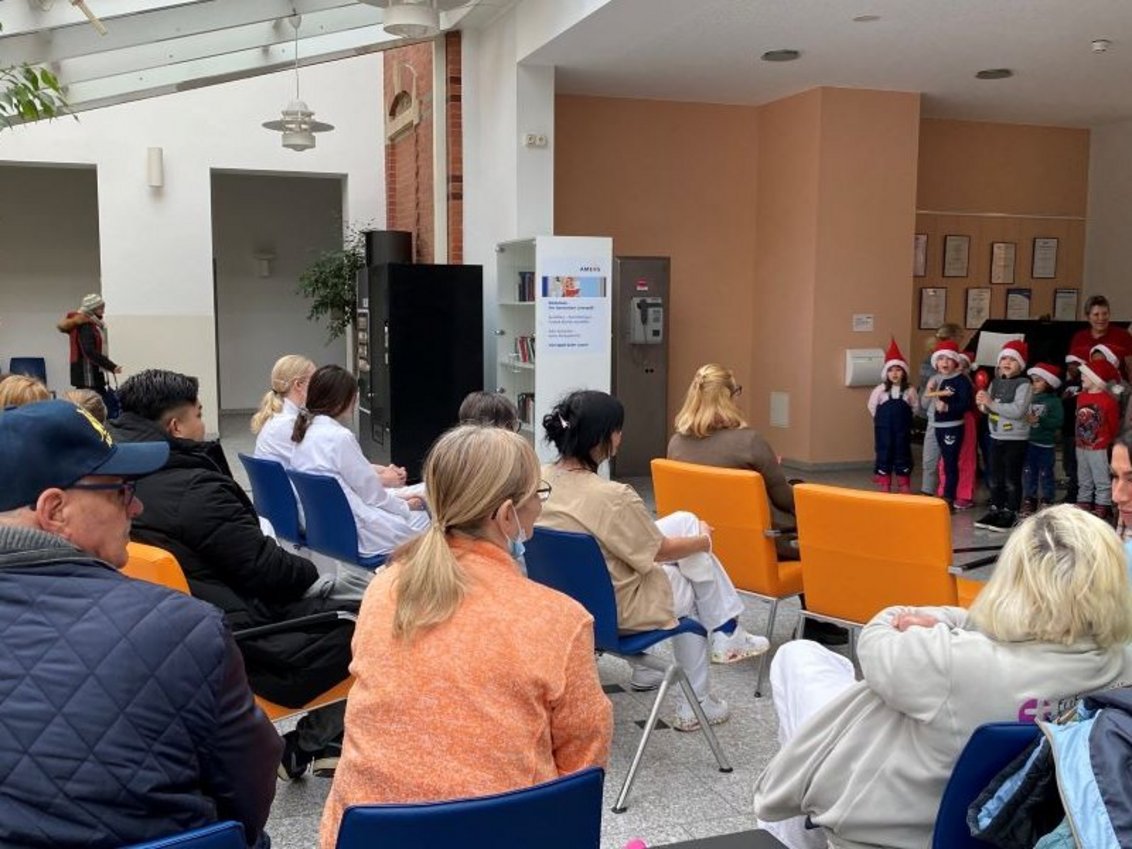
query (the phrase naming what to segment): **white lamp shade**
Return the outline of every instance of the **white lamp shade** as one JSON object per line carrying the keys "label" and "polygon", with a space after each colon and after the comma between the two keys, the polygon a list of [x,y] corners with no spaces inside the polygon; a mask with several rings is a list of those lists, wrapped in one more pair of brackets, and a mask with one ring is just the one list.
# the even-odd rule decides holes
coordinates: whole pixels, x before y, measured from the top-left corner
{"label": "white lamp shade", "polygon": [[439,12],[429,3],[403,3],[391,4],[384,10],[382,25],[386,32],[403,38],[425,38],[437,35],[440,29]]}
{"label": "white lamp shade", "polygon": [[159,147],[148,147],[147,152],[146,177],[148,186],[154,188],[161,188],[164,184],[163,153],[163,148]]}

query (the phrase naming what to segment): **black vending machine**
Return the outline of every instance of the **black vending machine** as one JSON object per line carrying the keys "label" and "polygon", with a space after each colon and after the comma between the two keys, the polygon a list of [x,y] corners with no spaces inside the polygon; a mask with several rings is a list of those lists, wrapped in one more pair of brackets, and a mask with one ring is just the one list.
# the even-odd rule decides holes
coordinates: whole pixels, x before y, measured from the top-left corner
{"label": "black vending machine", "polygon": [[359,442],[371,462],[405,466],[410,483],[420,479],[423,460],[434,439],[456,423],[459,404],[468,393],[483,388],[482,267],[469,265],[434,265],[405,262],[377,262],[358,273],[356,372],[359,379]]}

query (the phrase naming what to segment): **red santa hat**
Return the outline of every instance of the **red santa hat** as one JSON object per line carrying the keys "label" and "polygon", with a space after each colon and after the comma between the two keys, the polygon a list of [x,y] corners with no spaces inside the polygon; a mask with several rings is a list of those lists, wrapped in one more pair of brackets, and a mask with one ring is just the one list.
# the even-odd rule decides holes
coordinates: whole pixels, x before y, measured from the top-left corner
{"label": "red santa hat", "polygon": [[962,364],[957,342],[945,339],[938,342],[931,356],[930,363],[934,369],[941,358],[948,358],[954,361],[958,365]]}
{"label": "red santa hat", "polygon": [[1119,380],[1119,374],[1115,366],[1105,359],[1097,359],[1087,363],[1083,363],[1080,367],[1083,376],[1096,382],[1106,384]]}
{"label": "red santa hat", "polygon": [[1028,352],[1028,348],[1024,340],[1011,340],[1004,344],[998,355],[997,361],[1000,362],[1005,358],[1010,358],[1016,360],[1021,368],[1025,369]]}
{"label": "red santa hat", "polygon": [[909,367],[905,358],[899,348],[894,338],[890,338],[890,343],[885,355],[885,360],[882,371],[882,375],[887,375],[888,369],[895,366],[902,368],[906,376],[909,374]]}
{"label": "red santa hat", "polygon": [[1104,343],[1093,346],[1090,350],[1090,360],[1101,357],[1115,367],[1119,369],[1120,359],[1113,349]]}
{"label": "red santa hat", "polygon": [[973,368],[976,356],[976,351],[969,349],[958,353],[963,365],[964,363],[968,369]]}
{"label": "red santa hat", "polygon": [[1026,372],[1028,376],[1042,378],[1051,389],[1058,389],[1061,384],[1061,369],[1055,365],[1042,362],[1040,362]]}
{"label": "red santa hat", "polygon": [[1080,365],[1085,364],[1086,361],[1076,353],[1071,352],[1066,354],[1065,361],[1068,365],[1074,363]]}

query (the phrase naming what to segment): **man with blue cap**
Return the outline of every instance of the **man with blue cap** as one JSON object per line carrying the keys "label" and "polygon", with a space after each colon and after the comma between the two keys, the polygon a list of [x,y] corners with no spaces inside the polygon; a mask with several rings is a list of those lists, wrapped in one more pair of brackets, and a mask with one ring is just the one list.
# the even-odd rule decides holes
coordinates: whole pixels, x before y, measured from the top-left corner
{"label": "man with blue cap", "polygon": [[165,443],[118,444],[97,420],[68,401],[44,401],[0,412],[0,771],[0,821],[5,845],[32,847],[82,846],[97,849],[136,844],[229,818],[242,822],[249,847],[269,845],[263,829],[274,794],[280,740],[249,691],[240,654],[218,609],[173,590],[123,576],[131,521],[144,507],[134,496],[135,479],[163,466],[169,453]]}

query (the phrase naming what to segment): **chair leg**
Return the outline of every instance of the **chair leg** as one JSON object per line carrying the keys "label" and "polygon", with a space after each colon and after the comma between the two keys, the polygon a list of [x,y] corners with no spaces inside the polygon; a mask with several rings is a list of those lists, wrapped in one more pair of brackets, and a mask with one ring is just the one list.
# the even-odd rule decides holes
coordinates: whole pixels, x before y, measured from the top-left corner
{"label": "chair leg", "polygon": [[726,757],[707,718],[705,713],[689,682],[683,669],[677,666],[676,668],[677,674],[676,679],[679,683],[692,709],[698,720],[719,767],[719,772],[730,773],[733,769]]}
{"label": "chair leg", "polygon": [[658,688],[650,713],[628,772],[612,809],[613,813],[623,813],[626,809],[626,802],[642,758],[659,715],[660,708],[671,684],[682,671],[677,665],[671,664],[665,671],[665,675]]}
{"label": "chair leg", "polygon": [[794,633],[793,639],[797,640],[802,638],[804,631],[804,627],[807,617],[805,609],[800,609],[798,621]]}
{"label": "chair leg", "polygon": [[[755,695],[756,698],[761,698],[762,694],[762,681],[767,659],[770,654],[770,647],[759,657],[757,669]],[[770,609],[768,613],[768,622],[766,634],[768,643],[773,641],[773,632],[777,611],[778,603],[778,599],[772,599],[770,602]]]}

